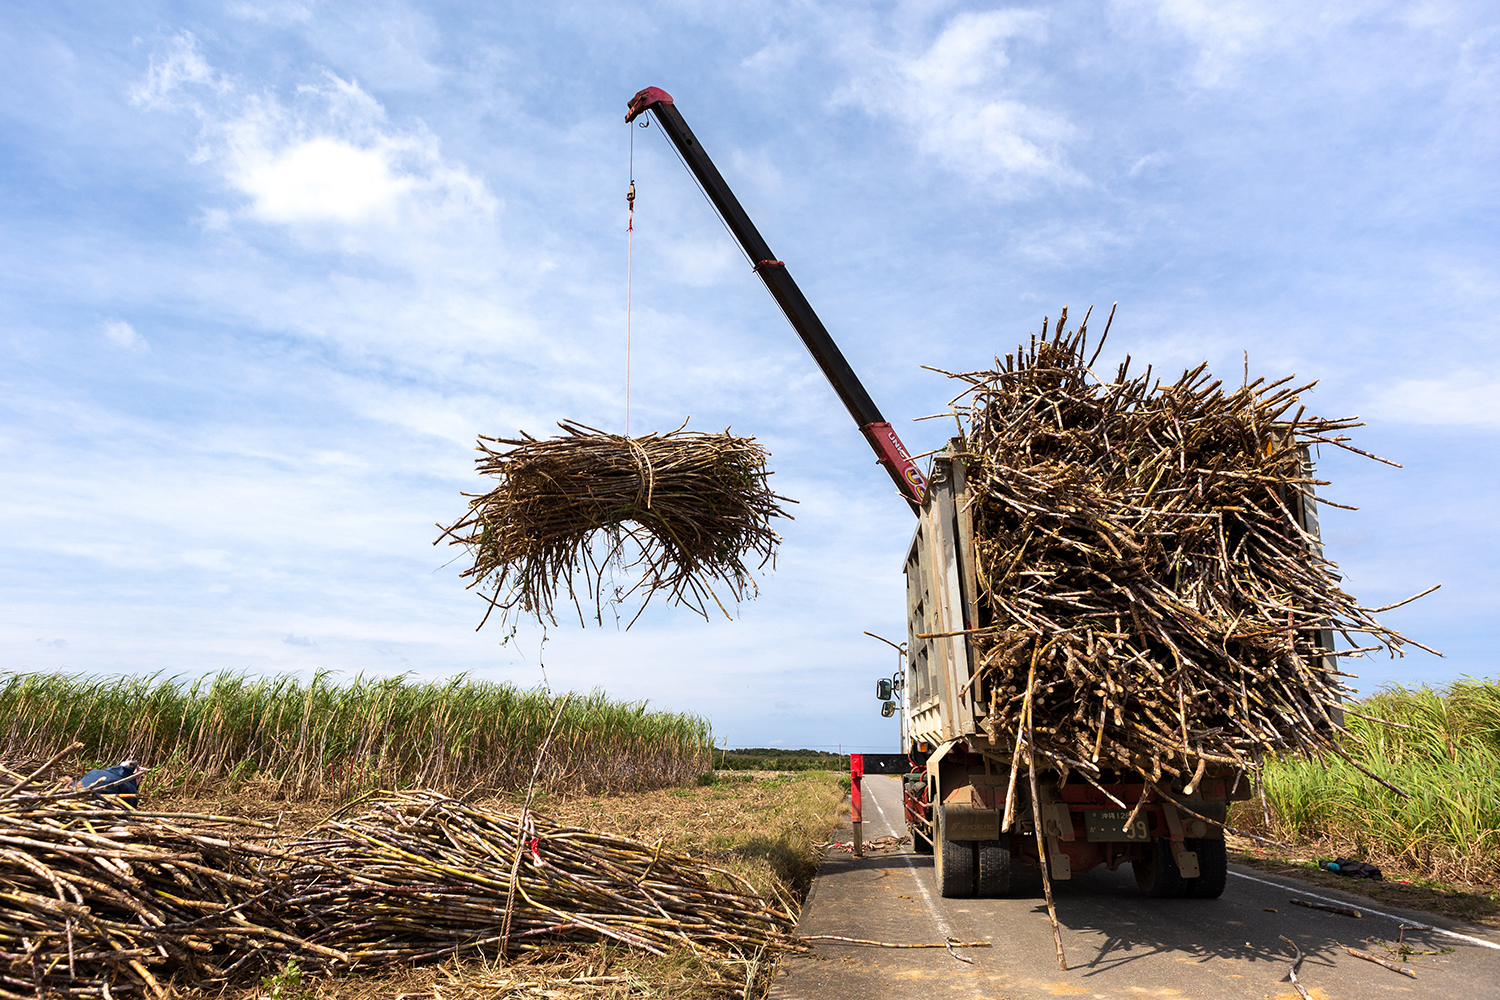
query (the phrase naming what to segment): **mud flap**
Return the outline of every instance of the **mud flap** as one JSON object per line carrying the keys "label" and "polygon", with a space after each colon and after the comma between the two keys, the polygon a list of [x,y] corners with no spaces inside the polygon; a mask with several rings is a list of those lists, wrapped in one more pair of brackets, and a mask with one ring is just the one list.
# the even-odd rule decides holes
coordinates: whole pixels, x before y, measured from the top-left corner
{"label": "mud flap", "polygon": [[1180,876],[1184,879],[1194,879],[1200,876],[1200,867],[1197,853],[1187,848],[1184,842],[1184,830],[1182,821],[1177,809],[1171,802],[1163,802],[1163,808],[1171,837],[1170,844],[1173,859],[1176,863]]}

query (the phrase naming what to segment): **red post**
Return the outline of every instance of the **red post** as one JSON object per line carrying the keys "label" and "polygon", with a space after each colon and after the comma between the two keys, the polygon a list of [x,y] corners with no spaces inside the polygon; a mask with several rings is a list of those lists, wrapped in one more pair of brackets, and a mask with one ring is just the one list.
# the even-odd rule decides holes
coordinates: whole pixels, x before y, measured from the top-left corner
{"label": "red post", "polygon": [[862,824],[862,779],[864,771],[862,754],[850,754],[851,776],[851,818],[853,829],[853,852],[855,857],[863,857]]}

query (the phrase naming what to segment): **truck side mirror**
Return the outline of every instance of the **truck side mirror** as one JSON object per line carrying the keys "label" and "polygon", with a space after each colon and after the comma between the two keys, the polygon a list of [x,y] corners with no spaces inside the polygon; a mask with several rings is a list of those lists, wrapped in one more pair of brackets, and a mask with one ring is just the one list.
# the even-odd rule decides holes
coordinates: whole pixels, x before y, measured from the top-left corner
{"label": "truck side mirror", "polygon": [[887,700],[882,706],[881,713],[882,717],[889,718],[895,714],[897,707],[894,702]]}
{"label": "truck side mirror", "polygon": [[877,681],[877,699],[884,701],[888,701],[892,696],[892,685],[890,679],[881,679]]}

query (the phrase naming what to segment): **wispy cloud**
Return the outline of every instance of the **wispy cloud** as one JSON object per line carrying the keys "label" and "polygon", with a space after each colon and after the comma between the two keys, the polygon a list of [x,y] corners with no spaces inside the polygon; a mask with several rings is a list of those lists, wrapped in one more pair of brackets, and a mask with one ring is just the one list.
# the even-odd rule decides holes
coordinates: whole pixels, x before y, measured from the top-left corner
{"label": "wispy cloud", "polygon": [[1038,11],[1000,10],[957,13],[944,22],[929,43],[915,47],[889,48],[867,38],[846,46],[847,63],[854,67],[849,82],[835,94],[835,104],[857,106],[874,117],[896,119],[909,130],[921,151],[947,168],[987,185],[992,193],[1013,194],[1029,183],[1078,184],[1083,178],[1067,161],[1066,150],[1078,131],[1063,114],[1027,102],[1020,96],[1024,88],[1011,75],[1010,47],[1044,39],[1047,25],[1046,15]]}
{"label": "wispy cloud", "polygon": [[227,5],[226,12],[232,17],[244,20],[275,25],[285,25],[306,22],[311,19],[316,4],[307,0],[261,0],[261,2],[248,2],[248,0],[237,0]]}
{"label": "wispy cloud", "polygon": [[132,351],[142,351],[149,350],[149,346],[145,340],[130,323],[120,319],[112,319],[105,322],[102,326],[103,336],[111,343],[118,347]]}
{"label": "wispy cloud", "polygon": [[188,86],[205,87],[222,94],[230,88],[228,82],[211,68],[201,53],[196,36],[190,32],[181,32],[171,38],[164,48],[151,56],[145,75],[128,90],[133,103],[150,107],[171,106]]}
{"label": "wispy cloud", "polygon": [[1131,16],[1150,18],[1159,27],[1189,42],[1197,52],[1189,74],[1194,83],[1203,86],[1216,86],[1225,82],[1245,56],[1273,39],[1284,42],[1302,26],[1318,18],[1307,5],[1267,0],[1117,0],[1116,6]]}

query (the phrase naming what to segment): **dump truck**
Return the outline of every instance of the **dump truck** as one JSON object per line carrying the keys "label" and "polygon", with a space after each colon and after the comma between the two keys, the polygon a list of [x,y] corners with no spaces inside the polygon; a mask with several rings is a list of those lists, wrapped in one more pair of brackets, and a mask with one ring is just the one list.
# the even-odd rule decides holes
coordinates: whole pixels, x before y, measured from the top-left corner
{"label": "dump truck", "polygon": [[[876,686],[888,716],[899,706],[903,742],[914,764],[904,783],[905,818],[914,846],[933,855],[936,886],[947,897],[1004,896],[1016,880],[1046,864],[1050,879],[1061,882],[1101,864],[1113,871],[1127,861],[1146,896],[1216,898],[1225,890],[1227,863],[1222,827],[1229,803],[1252,796],[1250,776],[1236,769],[1208,770],[1189,792],[1190,779],[1164,780],[1155,788],[1138,772],[1063,775],[1039,769],[1036,785],[1040,800],[1033,809],[1030,782],[1017,782],[1011,817],[1004,815],[1013,762],[1011,740],[1003,733],[992,743],[982,723],[990,697],[984,677],[975,677],[977,659],[969,636],[992,621],[976,578],[975,539],[962,440],[955,439],[934,459],[905,561],[907,636],[904,670]],[[1283,498],[1310,538],[1318,539],[1316,505],[1303,492],[1291,491]],[[1301,448],[1305,479],[1314,479],[1311,456]],[[1319,629],[1318,646],[1333,649],[1332,633]],[[1045,859],[1039,847],[1034,816],[1040,816]]]}
{"label": "dump truck", "polygon": [[[1189,794],[1180,784],[1152,788],[1139,773],[1101,773],[1091,781],[1039,771],[1035,811],[1028,782],[1018,786],[1013,816],[1002,815],[1014,763],[1007,739],[991,742],[981,724],[989,693],[976,668],[970,635],[990,622],[976,582],[973,528],[966,496],[964,450],[957,440],[934,459],[925,475],[869,395],[782,261],[774,254],[664,89],[652,87],[639,91],[628,103],[626,122],[656,122],[748,258],[759,277],[824,374],[919,522],[905,559],[908,631],[903,670],[876,685],[886,717],[901,713],[901,735],[913,769],[903,778],[906,822],[917,850],[933,853],[935,880],[943,897],[1001,896],[1044,864],[1051,879],[1058,882],[1102,864],[1113,870],[1128,861],[1142,890],[1149,896],[1217,898],[1224,890],[1227,868],[1221,827],[1229,802],[1251,797],[1251,780],[1239,770],[1208,771]],[[1300,493],[1283,498],[1312,538],[1318,537],[1314,506]],[[1040,814],[1045,855],[1038,848],[1034,816]],[[1319,635],[1321,649],[1333,649],[1331,634]],[[1308,480],[1312,463],[1304,450]]]}

